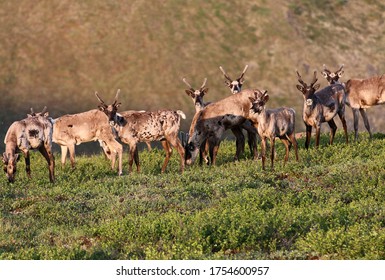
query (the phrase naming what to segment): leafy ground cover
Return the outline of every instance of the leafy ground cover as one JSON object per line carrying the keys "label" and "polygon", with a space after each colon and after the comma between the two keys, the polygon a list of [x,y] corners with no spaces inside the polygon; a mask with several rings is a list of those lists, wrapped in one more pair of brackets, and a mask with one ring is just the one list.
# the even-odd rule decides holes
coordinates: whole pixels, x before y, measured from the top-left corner
{"label": "leafy ground cover", "polygon": [[119,178],[101,154],[77,157],[77,167],[74,171],[69,167],[60,168],[60,154],[56,155],[56,170],[57,180],[54,186],[48,182],[48,171],[42,158],[37,152],[31,155],[33,178],[29,181],[25,175],[23,161],[19,162],[17,178],[15,184],[7,184],[3,173],[0,185],[0,259],[385,259],[385,136],[377,133],[371,142],[363,135],[360,142],[345,145],[342,134],[338,134],[332,146],[327,145],[328,135],[323,135],[320,149],[304,149],[304,140],[300,138],[300,161],[296,162],[292,153],[286,166],[282,166],[284,151],[283,145],[278,143],[275,170],[262,171],[261,162],[250,160],[248,151],[240,162],[232,162],[236,146],[230,141],[225,141],[221,144],[218,166],[212,167],[195,165],[186,169],[182,175],[178,173],[178,158],[175,152],[166,174],[159,174],[164,151],[155,149],[150,152],[145,150],[140,153],[142,173],[127,174],[127,153],[124,160],[125,174]]}

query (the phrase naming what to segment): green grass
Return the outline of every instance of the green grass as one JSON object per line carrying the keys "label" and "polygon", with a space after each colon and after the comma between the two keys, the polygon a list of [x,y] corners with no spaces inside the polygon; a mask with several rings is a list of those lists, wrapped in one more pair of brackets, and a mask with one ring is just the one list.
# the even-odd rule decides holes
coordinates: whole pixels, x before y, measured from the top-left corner
{"label": "green grass", "polygon": [[56,184],[49,184],[48,172],[41,156],[34,152],[31,159],[33,178],[29,181],[25,175],[23,161],[18,164],[17,181],[13,184],[7,184],[4,173],[1,178],[0,199],[1,226],[0,231],[0,259],[316,259],[385,259],[385,145],[384,135],[377,134],[371,142],[364,137],[360,142],[344,145],[342,134],[338,134],[334,145],[327,146],[328,136],[322,135],[321,148],[304,150],[304,140],[300,139],[300,161],[296,162],[292,153],[286,167],[282,166],[284,150],[282,143],[277,143],[277,156],[275,170],[262,171],[261,162],[248,159],[248,153],[238,162],[231,161],[235,152],[234,142],[224,141],[221,145],[217,166],[213,167],[195,165],[186,169],[182,175],[178,174],[179,161],[175,151],[166,174],[160,174],[160,167],[163,160],[163,151],[141,151],[142,173],[127,175],[127,153],[124,160],[125,175],[118,178],[102,155],[78,156],[76,169],[61,168],[57,153]]}

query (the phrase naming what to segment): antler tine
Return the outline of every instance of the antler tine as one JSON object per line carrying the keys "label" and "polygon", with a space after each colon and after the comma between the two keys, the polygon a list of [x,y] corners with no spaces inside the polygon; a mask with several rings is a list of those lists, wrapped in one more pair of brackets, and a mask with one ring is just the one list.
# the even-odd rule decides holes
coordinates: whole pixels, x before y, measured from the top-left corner
{"label": "antler tine", "polygon": [[339,72],[342,71],[342,70],[344,66],[344,64],[342,64],[338,70],[335,72]]}
{"label": "antler tine", "polygon": [[247,65],[246,65],[240,77],[239,78],[239,79],[243,78],[243,77],[247,70],[249,66]]}
{"label": "antler tine", "polygon": [[219,67],[221,71],[227,80],[228,79],[231,83],[232,81],[232,80],[226,73],[222,67],[221,65],[220,67]]}
{"label": "antler tine", "polygon": [[205,86],[207,81],[207,78],[205,78],[203,83],[201,87],[200,86],[201,91]]}
{"label": "antler tine", "polygon": [[332,72],[328,69],[327,68],[326,64],[323,64],[323,67],[324,71],[328,73],[329,74]]}
{"label": "antler tine", "polygon": [[311,83],[311,87],[313,87],[313,85],[317,82],[318,78],[316,77],[317,73],[316,69],[314,72],[313,79]]}
{"label": "antler tine", "polygon": [[42,115],[46,113],[47,111],[47,106],[44,106],[44,107],[40,114]]}
{"label": "antler tine", "polygon": [[97,98],[102,104],[102,105],[106,106],[105,102],[101,99],[97,92],[95,92],[95,95]]}
{"label": "antler tine", "polygon": [[118,89],[116,94],[115,97],[113,105],[116,105],[118,101],[118,97],[120,92],[120,89]]}
{"label": "antler tine", "polygon": [[185,78],[182,79],[182,80],[191,90],[195,91],[193,87],[189,84]]}
{"label": "antler tine", "polygon": [[305,82],[303,81],[301,76],[298,71],[297,69],[296,71],[298,79],[298,80],[302,85],[306,87],[307,86]]}

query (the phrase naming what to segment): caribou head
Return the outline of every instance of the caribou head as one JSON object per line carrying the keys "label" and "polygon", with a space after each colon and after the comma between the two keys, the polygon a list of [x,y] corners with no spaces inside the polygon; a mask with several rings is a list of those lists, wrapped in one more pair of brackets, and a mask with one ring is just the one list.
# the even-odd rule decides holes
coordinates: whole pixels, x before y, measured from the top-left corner
{"label": "caribou head", "polygon": [[331,71],[327,69],[326,65],[325,64],[323,65],[324,71],[323,70],[322,73],[329,83],[331,86],[331,84],[335,84],[340,83],[339,80],[339,79],[343,74],[344,73],[343,69],[344,65],[342,64],[338,70],[334,72]]}
{"label": "caribou head", "polygon": [[241,75],[236,79],[235,80],[231,79],[229,75],[225,72],[222,66],[219,67],[225,78],[225,83],[230,89],[233,94],[239,93],[245,80],[244,81],[243,77],[246,72],[248,68],[248,65],[246,65]]}
{"label": "caribou head", "polygon": [[204,105],[203,98],[206,93],[207,95],[208,89],[206,86],[207,78],[204,79],[203,83],[200,88],[196,90],[189,84],[185,78],[182,78],[183,82],[190,88],[186,90],[185,89],[186,94],[191,97],[194,103],[197,112],[198,111],[202,109],[203,109]]}
{"label": "caribou head", "polygon": [[313,102],[313,98],[316,91],[319,89],[320,85],[321,84],[316,84],[317,80],[318,80],[316,76],[317,76],[317,72],[315,70],[314,73],[313,78],[310,84],[308,85],[304,82],[301,76],[298,71],[296,71],[299,83],[301,84],[299,85],[298,83],[296,86],[298,90],[302,92],[305,100],[305,104],[308,106],[312,106]]}
{"label": "caribou head", "polygon": [[118,89],[113,103],[110,105],[106,105],[106,104],[100,97],[97,92],[95,92],[95,96],[96,96],[100,103],[99,107],[98,105],[99,110],[103,112],[107,115],[109,122],[111,126],[115,125],[117,121],[116,119],[117,111],[121,104],[120,101],[118,104],[118,98],[120,91],[120,89]]}
{"label": "caribou head", "polygon": [[19,158],[19,154],[13,154],[4,152],[2,157],[3,165],[4,163],[3,169],[6,174],[7,178],[10,183],[13,183],[15,180],[16,169],[16,164]]}

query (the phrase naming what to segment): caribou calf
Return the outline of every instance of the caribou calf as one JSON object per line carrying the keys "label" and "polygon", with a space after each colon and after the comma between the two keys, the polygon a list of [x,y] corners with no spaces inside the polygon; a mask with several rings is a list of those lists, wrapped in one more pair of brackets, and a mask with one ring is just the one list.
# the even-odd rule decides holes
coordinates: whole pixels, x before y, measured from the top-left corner
{"label": "caribou calf", "polygon": [[96,92],[96,96],[101,103],[99,106],[99,110],[108,116],[108,122],[116,130],[117,134],[121,141],[129,145],[129,172],[132,173],[132,167],[134,160],[137,168],[137,172],[140,172],[140,165],[137,144],[141,142],[160,141],[166,153],[166,157],[162,166],[161,173],[165,172],[167,166],[172,153],[171,145],[176,148],[180,156],[180,172],[184,172],[184,150],[178,136],[181,118],[185,119],[186,117],[182,111],[160,110],[153,112],[146,112],[140,111],[129,114],[121,115],[116,112],[121,103],[117,103],[117,97],[112,105],[106,105]]}
{"label": "caribou calf", "polygon": [[265,171],[266,149],[266,138],[270,140],[271,151],[270,155],[271,161],[271,168],[274,169],[275,139],[277,136],[284,143],[286,150],[286,154],[284,160],[284,164],[288,161],[289,155],[289,151],[292,145],[294,146],[296,159],[298,162],[298,153],[297,142],[295,136],[295,110],[291,108],[286,108],[286,107],[274,109],[265,109],[265,104],[269,101],[269,96],[266,91],[262,92],[256,92],[254,97],[250,97],[251,106],[249,119],[253,122],[261,138],[262,162],[262,167]]}
{"label": "caribou calf", "polygon": [[61,146],[61,162],[63,166],[66,160],[67,152],[69,149],[71,166],[75,168],[75,145],[79,145],[79,144],[98,140],[104,151],[111,160],[111,168],[115,169],[116,155],[118,155],[118,174],[122,175],[122,157],[123,149],[121,144],[116,141],[114,131],[108,123],[106,115],[96,108],[92,110],[76,114],[68,114],[60,117],[54,120],[53,133],[53,141]]}
{"label": "caribou calf", "polygon": [[304,102],[303,109],[303,118],[306,128],[306,139],[305,146],[308,150],[310,142],[312,127],[316,128],[316,141],[315,146],[318,147],[319,143],[321,123],[326,122],[330,125],[330,139],[329,143],[332,145],[337,128],[333,118],[338,114],[343,126],[346,140],[348,144],[348,137],[345,116],[345,101],[346,99],[344,87],[340,84],[336,84],[328,86],[318,91],[320,84],[316,84],[317,80],[316,71],[314,71],[314,76],[312,81],[309,86],[303,81],[298,71],[296,71],[298,79],[301,85],[297,85],[297,89],[303,93]]}
{"label": "caribou calf", "polygon": [[[372,134],[368,118],[366,113],[366,109],[376,105],[385,104],[385,75],[381,76],[377,76],[366,79],[361,80],[357,79],[351,79],[346,82],[346,104],[352,108],[353,115],[355,136],[355,140],[359,139],[358,138],[358,134],[359,114],[360,113],[364,122],[365,127],[369,134],[372,139]],[[337,83],[339,78],[341,77],[343,73],[342,69],[343,65],[334,73],[330,71],[324,65],[324,76],[328,79],[329,83]]]}
{"label": "caribou calf", "polygon": [[18,159],[20,150],[24,154],[26,167],[26,172],[28,177],[31,178],[30,159],[29,150],[34,149],[38,149],[40,153],[44,156],[48,164],[50,182],[54,183],[54,169],[55,165],[54,158],[52,151],[52,124],[48,117],[48,113],[45,106],[43,111],[37,114],[33,113],[33,109],[31,115],[24,119],[19,121],[15,121],[9,128],[6,134],[4,142],[6,147],[2,158],[6,175],[9,182],[14,182],[17,168],[15,167]]}
{"label": "caribou calf", "polygon": [[255,90],[247,89],[226,98],[210,104],[197,113],[195,115],[190,126],[188,143],[185,148],[186,150],[186,164],[191,165],[193,164],[197,156],[200,147],[204,141],[209,140],[210,145],[210,157],[212,160],[212,165],[216,165],[216,158],[223,133],[228,129],[242,125],[249,116],[250,104],[249,97],[254,97],[254,93],[260,91],[256,89]]}

